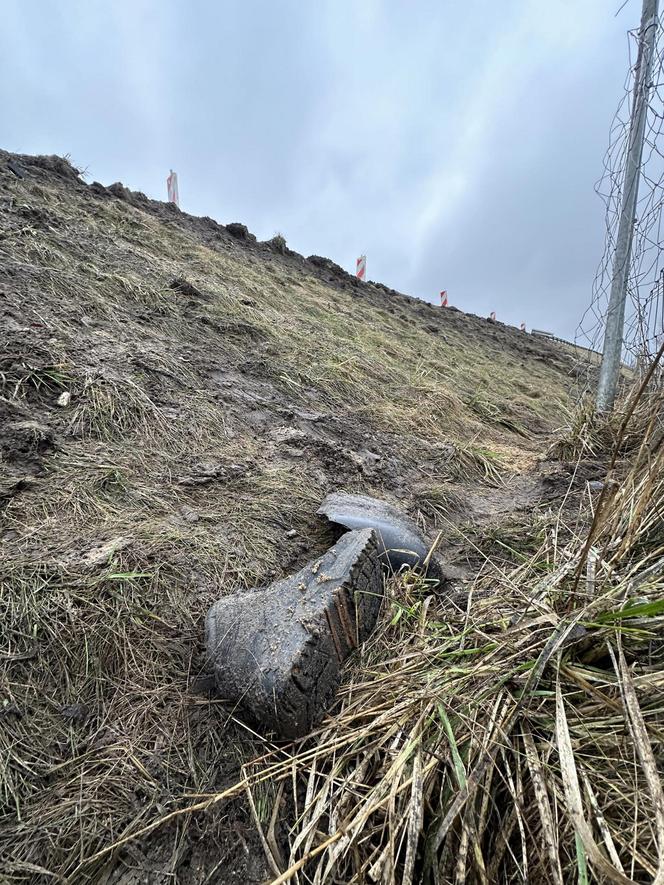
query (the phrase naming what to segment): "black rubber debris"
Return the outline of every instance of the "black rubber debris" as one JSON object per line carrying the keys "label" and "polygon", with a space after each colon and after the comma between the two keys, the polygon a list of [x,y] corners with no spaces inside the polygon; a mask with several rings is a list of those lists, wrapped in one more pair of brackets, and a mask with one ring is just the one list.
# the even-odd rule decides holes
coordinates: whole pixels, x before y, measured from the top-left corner
{"label": "black rubber debris", "polygon": [[[414,522],[390,504],[367,496],[342,493],[330,493],[323,501],[317,513],[326,517],[331,522],[352,530],[369,527],[375,530],[379,538],[381,555],[393,572],[397,572],[403,565],[423,569],[432,544],[425,539]],[[430,578],[442,579],[442,571],[440,563],[436,557],[431,556],[428,563],[427,573]]]}
{"label": "black rubber debris", "polygon": [[376,624],[383,595],[383,586],[377,535],[370,528],[347,533],[319,559],[289,578],[277,582],[266,589],[220,599],[211,607],[206,619],[206,642],[219,696],[234,705],[248,721],[283,738],[296,738],[307,734],[319,721],[334,700],[344,662],[357,646],[366,639]]}
{"label": "black rubber debris", "polygon": [[169,284],[169,288],[175,290],[188,297],[194,300],[210,301],[210,296],[203,293],[198,289],[186,280],[182,278],[174,278]]}
{"label": "black rubber debris", "polygon": [[9,161],[7,164],[7,168],[19,179],[24,179],[26,174],[24,169],[17,164],[17,163],[13,161]]}

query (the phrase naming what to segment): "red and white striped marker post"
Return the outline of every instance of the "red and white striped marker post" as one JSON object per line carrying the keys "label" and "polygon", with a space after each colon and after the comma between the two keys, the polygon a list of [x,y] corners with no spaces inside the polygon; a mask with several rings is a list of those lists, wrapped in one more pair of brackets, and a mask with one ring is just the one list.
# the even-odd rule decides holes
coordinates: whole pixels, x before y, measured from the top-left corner
{"label": "red and white striped marker post", "polygon": [[177,175],[173,170],[170,170],[170,174],[167,179],[168,201],[179,207],[179,199]]}
{"label": "red and white striped marker post", "polygon": [[360,280],[365,281],[366,273],[366,255],[361,255],[356,262],[356,277]]}
{"label": "red and white striped marker post", "polygon": [[492,321],[496,321],[496,315],[495,311],[492,311],[489,316],[489,319]]}
{"label": "red and white striped marker post", "polygon": [[440,293],[440,306],[443,307],[447,307],[448,305],[448,297],[447,290],[442,290]]}

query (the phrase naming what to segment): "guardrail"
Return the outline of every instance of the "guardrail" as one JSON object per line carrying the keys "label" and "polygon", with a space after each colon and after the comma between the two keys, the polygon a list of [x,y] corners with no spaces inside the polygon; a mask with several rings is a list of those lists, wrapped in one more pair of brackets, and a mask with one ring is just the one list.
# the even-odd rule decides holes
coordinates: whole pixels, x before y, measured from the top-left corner
{"label": "guardrail", "polygon": [[[568,341],[557,336],[552,333],[541,330],[531,329],[530,335],[559,343],[568,348],[578,351],[582,351],[588,354],[591,354],[596,357],[601,361],[602,353],[598,351],[573,342]],[[634,367],[624,362],[621,362],[621,368],[629,373],[634,372]]]}
{"label": "guardrail", "polygon": [[555,341],[576,350],[581,350],[595,355],[601,358],[601,352],[595,350],[573,342],[568,341],[557,336],[552,333],[541,330],[531,329],[530,334],[536,337],[539,337]]}

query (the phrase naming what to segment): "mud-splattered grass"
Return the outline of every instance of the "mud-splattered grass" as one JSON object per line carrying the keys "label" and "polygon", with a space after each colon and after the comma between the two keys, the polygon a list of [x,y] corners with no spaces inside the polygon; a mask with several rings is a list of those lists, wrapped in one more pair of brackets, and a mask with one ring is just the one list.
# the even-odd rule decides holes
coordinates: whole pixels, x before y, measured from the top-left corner
{"label": "mud-splattered grass", "polygon": [[150,556],[151,572],[137,571],[138,560],[126,549],[96,574],[62,566],[2,568],[0,602],[4,633],[3,656],[7,674],[0,727],[2,771],[0,800],[10,819],[3,822],[3,873],[17,880],[32,880],[46,870],[59,870],[59,877],[72,875],[79,862],[122,831],[129,821],[151,820],[173,796],[219,788],[240,769],[225,748],[234,741],[232,725],[220,707],[190,693],[189,685],[200,668],[198,618],[179,589],[192,577],[190,570],[178,573],[171,564],[160,568]]}
{"label": "mud-splattered grass", "polygon": [[[186,871],[191,885],[212,881],[221,862],[245,881],[260,880],[266,870],[254,838],[254,818],[269,833],[279,786],[253,792],[254,807],[218,803],[202,816],[181,815],[146,842],[132,840],[129,853],[104,851],[118,840],[205,795],[236,785],[241,764],[272,746],[255,740],[220,704],[191,689],[202,666],[202,618],[213,598],[280,578],[323,550],[329,539],[315,517],[316,506],[331,488],[373,493],[413,511],[417,493],[424,529],[463,515],[464,487],[502,488],[522,462],[531,464],[543,434],[562,422],[569,364],[549,350],[545,358],[518,334],[451,311],[448,315],[369,285],[356,287],[325,280],[312,263],[237,243],[222,227],[124,193],[87,188],[62,159],[20,159],[28,174],[20,181],[0,167],[8,208],[0,217],[0,303],[6,347],[0,358],[0,505],[2,509],[0,590],[0,874],[20,883],[114,881],[132,861],[171,880]],[[419,591],[413,584],[400,603],[410,610]]]}
{"label": "mud-splattered grass", "polygon": [[368,644],[342,695],[340,709],[317,733],[286,754],[272,753],[245,767],[243,787],[250,796],[263,783],[280,784],[264,840],[275,874],[272,882],[499,882],[650,881],[664,868],[664,800],[661,761],[664,738],[663,650],[664,586],[661,502],[664,495],[664,451],[652,423],[664,404],[660,395],[640,424],[642,445],[638,456],[620,466],[620,480],[599,510],[588,509],[572,527],[562,529],[562,513],[552,515],[538,549],[505,571],[495,559],[489,559],[470,592],[472,603],[455,611],[412,575],[394,582],[380,632]]}

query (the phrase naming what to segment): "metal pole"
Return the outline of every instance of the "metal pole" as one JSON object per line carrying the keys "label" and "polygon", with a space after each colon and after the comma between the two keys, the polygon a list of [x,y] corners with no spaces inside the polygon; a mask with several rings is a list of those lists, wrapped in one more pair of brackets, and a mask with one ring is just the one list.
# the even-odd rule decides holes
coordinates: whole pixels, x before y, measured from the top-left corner
{"label": "metal pole", "polygon": [[597,410],[610,411],[614,403],[621,364],[626,295],[640,173],[645,128],[649,97],[652,63],[657,26],[658,0],[643,0],[642,16],[639,32],[639,38],[628,149],[623,186],[622,202],[613,265],[612,278],[597,396]]}

